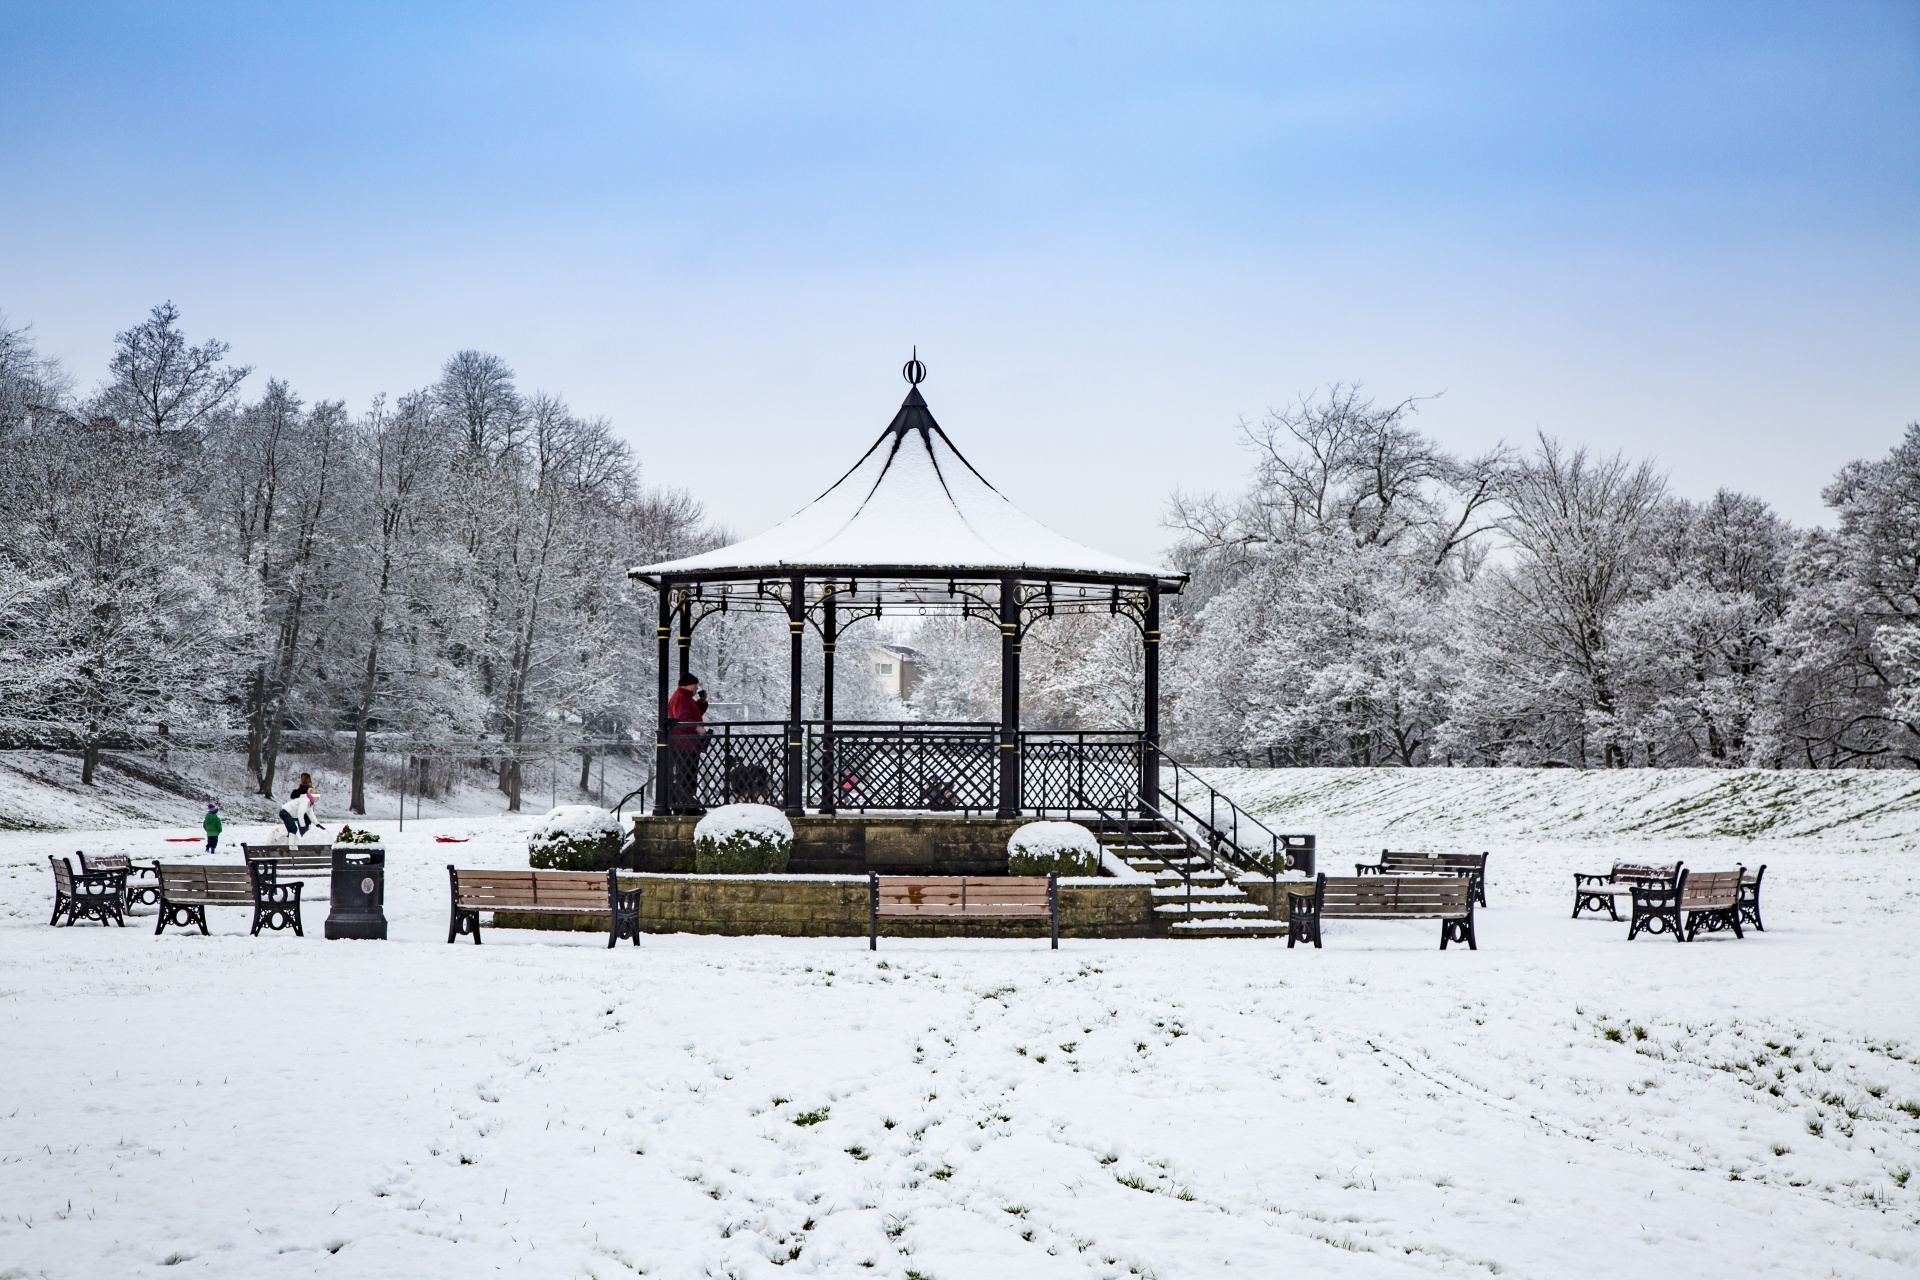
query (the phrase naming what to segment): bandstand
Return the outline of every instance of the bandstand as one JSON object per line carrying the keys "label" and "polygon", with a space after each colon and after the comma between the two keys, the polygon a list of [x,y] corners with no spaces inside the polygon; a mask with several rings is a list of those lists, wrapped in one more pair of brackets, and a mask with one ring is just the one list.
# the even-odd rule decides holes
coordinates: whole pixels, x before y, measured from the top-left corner
{"label": "bandstand", "polygon": [[[911,388],[889,426],[854,465],[811,504],[759,535],[719,549],[630,571],[658,596],[658,724],[654,813],[682,814],[736,801],[774,802],[790,813],[927,813],[1015,818],[1024,814],[1081,813],[1110,818],[1151,811],[1160,797],[1159,663],[1161,598],[1185,585],[1184,575],[1102,553],[1061,537],[1017,508],[965,459],[935,420],[919,388],[925,369],[915,358],[903,368]],[[996,626],[1000,639],[1000,714],[993,723],[837,722],[834,715],[835,652],[844,629],[860,619],[945,613]],[[1125,617],[1139,629],[1143,648],[1142,724],[1072,732],[1022,729],[1020,707],[1021,650],[1029,628],[1048,617],[1091,612]],[[673,734],[666,708],[675,673],[686,673],[693,636],[704,619],[740,610],[784,613],[788,626],[790,689],[785,721],[711,723],[697,750]],[[824,657],[819,719],[805,718],[801,677],[810,632]]]}

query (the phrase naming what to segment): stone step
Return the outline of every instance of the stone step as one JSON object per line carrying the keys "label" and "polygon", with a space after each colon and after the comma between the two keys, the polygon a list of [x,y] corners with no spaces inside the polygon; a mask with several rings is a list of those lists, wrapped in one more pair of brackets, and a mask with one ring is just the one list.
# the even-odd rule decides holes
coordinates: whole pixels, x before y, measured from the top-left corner
{"label": "stone step", "polygon": [[1190,909],[1183,898],[1154,907],[1156,914],[1200,916],[1266,915],[1268,909],[1253,902],[1243,896],[1231,901],[1207,900],[1196,894]]}
{"label": "stone step", "polygon": [[1197,939],[1246,937],[1265,938],[1284,938],[1288,932],[1285,920],[1216,918],[1203,920],[1179,921],[1170,925],[1169,936],[1174,938]]}
{"label": "stone step", "polygon": [[[1226,900],[1244,903],[1251,902],[1241,890],[1234,886],[1222,884],[1201,885],[1196,878],[1190,895],[1195,899]],[[1154,899],[1184,900],[1188,892],[1187,887],[1176,880],[1173,884],[1157,885],[1149,892]]]}

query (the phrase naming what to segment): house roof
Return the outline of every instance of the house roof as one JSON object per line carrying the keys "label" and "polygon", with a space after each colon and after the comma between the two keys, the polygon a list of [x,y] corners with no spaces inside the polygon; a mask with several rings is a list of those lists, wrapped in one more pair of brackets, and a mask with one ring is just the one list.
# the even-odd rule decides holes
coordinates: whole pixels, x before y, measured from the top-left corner
{"label": "house roof", "polygon": [[1183,574],[1091,549],[1055,533],[1014,506],[961,455],[937,423],[915,384],[885,432],[849,471],[806,507],[766,531],[721,549],[632,569],[633,576],[651,579],[762,571],[771,576],[803,572],[915,570],[1050,573],[1179,582]]}

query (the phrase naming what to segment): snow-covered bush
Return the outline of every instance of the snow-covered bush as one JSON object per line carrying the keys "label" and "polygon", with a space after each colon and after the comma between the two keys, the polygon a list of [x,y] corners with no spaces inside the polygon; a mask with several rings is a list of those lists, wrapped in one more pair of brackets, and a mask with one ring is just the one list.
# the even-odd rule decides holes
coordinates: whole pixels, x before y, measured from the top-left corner
{"label": "snow-covered bush", "polygon": [[557,807],[544,817],[529,841],[529,865],[535,868],[567,870],[603,870],[611,866],[618,855],[622,842],[620,821],[609,811],[589,804]]}
{"label": "snow-covered bush", "polygon": [[770,806],[755,804],[732,804],[713,809],[698,822],[694,835],[696,874],[753,874],[782,873],[788,868],[794,831],[785,815]]}
{"label": "snow-covered bush", "polygon": [[1095,876],[1099,874],[1100,847],[1093,833],[1086,827],[1076,823],[1055,821],[1036,821],[1022,826],[1009,838],[1008,846],[1010,875],[1035,876],[1055,872],[1064,876]]}

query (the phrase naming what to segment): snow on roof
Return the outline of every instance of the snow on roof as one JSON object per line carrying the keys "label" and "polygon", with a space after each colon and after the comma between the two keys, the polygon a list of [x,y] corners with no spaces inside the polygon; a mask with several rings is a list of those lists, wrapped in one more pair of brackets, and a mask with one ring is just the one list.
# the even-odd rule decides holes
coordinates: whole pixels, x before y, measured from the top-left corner
{"label": "snow on roof", "polygon": [[732,571],[859,570],[876,568],[1045,571],[1174,579],[1176,572],[1095,551],[1055,533],[1014,506],[964,459],[938,426],[915,385],[887,430],[850,471],[806,508],[764,532],[724,548],[631,570],[636,577],[683,576]]}

